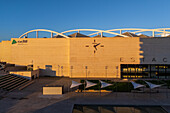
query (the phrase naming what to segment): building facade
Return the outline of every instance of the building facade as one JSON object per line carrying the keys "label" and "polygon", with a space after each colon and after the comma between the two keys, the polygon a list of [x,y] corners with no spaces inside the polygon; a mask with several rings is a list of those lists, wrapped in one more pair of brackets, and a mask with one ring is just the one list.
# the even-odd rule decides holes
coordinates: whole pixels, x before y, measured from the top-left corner
{"label": "building facade", "polygon": [[123,34],[127,37],[120,36],[110,37],[88,37],[78,33],[69,38],[60,37],[44,38],[13,38],[9,41],[4,41],[0,42],[0,60],[9,63],[19,65],[33,65],[33,70],[40,69],[45,70],[43,74],[45,75],[58,76],[64,76],[74,78],[170,78],[170,43],[170,37],[150,37],[130,36]]}

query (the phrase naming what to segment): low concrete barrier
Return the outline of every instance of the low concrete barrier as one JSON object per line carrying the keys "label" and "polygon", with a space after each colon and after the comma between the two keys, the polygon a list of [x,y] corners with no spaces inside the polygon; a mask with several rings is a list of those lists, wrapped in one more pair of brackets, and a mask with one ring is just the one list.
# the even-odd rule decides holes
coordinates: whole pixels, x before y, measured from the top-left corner
{"label": "low concrete barrier", "polygon": [[43,95],[62,95],[63,93],[63,87],[61,86],[57,86],[59,87],[43,87]]}
{"label": "low concrete barrier", "polygon": [[32,71],[16,71],[12,72],[11,70],[10,74],[13,74],[27,79],[31,80],[32,75],[31,72]]}

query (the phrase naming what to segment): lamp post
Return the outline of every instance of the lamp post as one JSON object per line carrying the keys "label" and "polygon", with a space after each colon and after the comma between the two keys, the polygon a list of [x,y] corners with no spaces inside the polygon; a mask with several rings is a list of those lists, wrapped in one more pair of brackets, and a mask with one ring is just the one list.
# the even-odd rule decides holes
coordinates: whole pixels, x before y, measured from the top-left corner
{"label": "lamp post", "polygon": [[[87,80],[87,72],[88,66],[85,66],[86,72],[86,82]],[[84,81],[84,96],[85,94],[85,79]]]}
{"label": "lamp post", "polygon": [[[71,69],[70,72],[70,78],[72,78],[72,72],[73,66],[71,66],[70,69]],[[68,93],[69,91],[69,85],[68,86]],[[67,83],[69,84],[69,82]],[[72,91],[72,90],[71,89],[71,91]]]}
{"label": "lamp post", "polygon": [[58,77],[60,74],[60,65],[58,65]]}
{"label": "lamp post", "polygon": [[63,77],[63,66],[61,66],[61,74]]}
{"label": "lamp post", "polygon": [[[118,78],[118,66],[116,66],[117,74],[116,75],[116,79]],[[117,79],[116,82],[116,97],[117,95],[117,83],[118,85],[117,81]]]}
{"label": "lamp post", "polygon": [[72,79],[72,74],[73,66],[71,66],[70,69],[71,69],[70,72],[70,76]]}
{"label": "lamp post", "polygon": [[85,66],[86,72],[86,81],[87,79],[87,72],[88,66]]}
{"label": "lamp post", "polygon": [[106,80],[107,82],[107,72],[108,66],[105,66],[105,68]]}

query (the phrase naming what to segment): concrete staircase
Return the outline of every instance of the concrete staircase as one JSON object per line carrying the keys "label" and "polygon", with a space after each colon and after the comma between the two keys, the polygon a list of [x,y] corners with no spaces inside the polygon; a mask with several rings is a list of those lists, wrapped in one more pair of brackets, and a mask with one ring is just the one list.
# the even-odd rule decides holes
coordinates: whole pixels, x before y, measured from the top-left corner
{"label": "concrete staircase", "polygon": [[22,85],[27,83],[28,81],[29,83],[29,80],[22,77],[21,77],[14,75],[3,75],[5,76],[0,76],[0,89],[2,89],[6,91],[12,91],[22,86]]}

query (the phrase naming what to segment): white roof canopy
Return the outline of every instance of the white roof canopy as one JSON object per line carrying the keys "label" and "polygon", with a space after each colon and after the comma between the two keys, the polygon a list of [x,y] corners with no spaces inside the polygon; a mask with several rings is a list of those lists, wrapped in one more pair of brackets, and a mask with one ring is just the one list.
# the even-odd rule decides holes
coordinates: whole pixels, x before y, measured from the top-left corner
{"label": "white roof canopy", "polygon": [[145,81],[149,86],[151,89],[160,87],[165,84],[158,85]]}
{"label": "white roof canopy", "polygon": [[112,85],[114,84],[111,84],[104,82],[100,80],[101,86],[101,88],[107,87]]}
{"label": "white roof canopy", "polygon": [[87,83],[85,88],[87,88],[97,85],[96,83],[93,83],[86,80],[86,84]]}
{"label": "white roof canopy", "polygon": [[132,81],[131,82],[135,90],[137,88],[145,87],[145,85],[143,85],[136,83]]}
{"label": "white roof canopy", "polygon": [[72,80],[72,83],[70,87],[71,88],[77,87],[78,86],[83,84],[81,83],[79,83]]}

